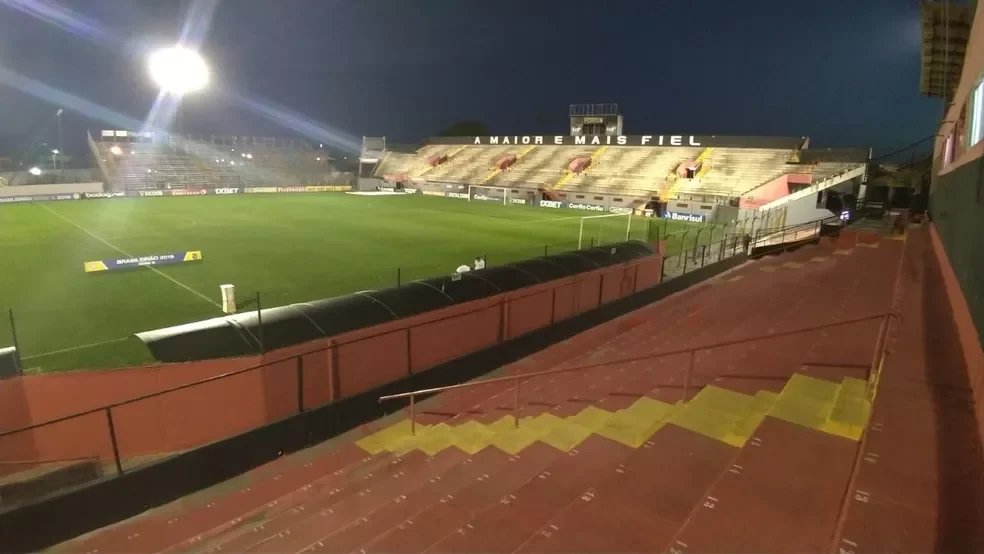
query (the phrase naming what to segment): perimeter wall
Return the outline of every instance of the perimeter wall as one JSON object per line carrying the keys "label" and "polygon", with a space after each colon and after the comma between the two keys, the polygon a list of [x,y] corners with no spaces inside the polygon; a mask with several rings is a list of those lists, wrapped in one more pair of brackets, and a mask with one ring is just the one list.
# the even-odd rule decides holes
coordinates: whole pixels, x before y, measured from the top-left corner
{"label": "perimeter wall", "polygon": [[100,372],[17,378],[0,382],[0,406],[5,406],[0,432],[69,415],[89,408],[97,411],[59,423],[0,438],[0,463],[99,458],[105,461],[114,459],[108,421],[112,420],[120,454],[124,460],[193,448],[320,406],[429,369],[441,363],[487,348],[658,284],[662,274],[662,255],[658,253],[633,261],[446,308],[266,354],[256,369],[104,410],[107,400],[125,400],[156,390],[190,372],[202,378],[257,364],[258,359],[221,360]]}

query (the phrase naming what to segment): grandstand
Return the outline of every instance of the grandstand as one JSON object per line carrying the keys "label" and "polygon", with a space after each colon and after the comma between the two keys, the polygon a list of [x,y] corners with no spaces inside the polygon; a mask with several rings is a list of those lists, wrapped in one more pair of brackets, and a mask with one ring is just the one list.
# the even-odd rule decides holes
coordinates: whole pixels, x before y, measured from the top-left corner
{"label": "grandstand", "polygon": [[[620,198],[611,205],[641,209],[653,196],[665,201],[683,201],[738,206],[741,198],[757,190],[760,199],[763,186],[785,176],[790,183],[816,185],[814,192],[821,193],[829,189],[857,195],[864,181],[869,153],[867,149],[809,151],[807,138],[731,137],[688,137],[695,146],[665,146],[666,141],[641,145],[644,137],[605,136],[604,141],[593,143],[585,137],[528,137],[493,137],[435,138],[413,152],[385,152],[378,163],[371,164],[369,172],[379,181],[397,182],[437,193],[449,184],[464,190],[470,185],[539,191],[544,197],[567,198],[572,195],[603,195]],[[738,214],[722,209],[722,221],[738,218]],[[788,195],[802,188],[795,186],[783,193]]]}
{"label": "grandstand", "polygon": [[90,148],[111,190],[130,190],[176,188],[229,187],[315,185],[339,184],[347,178],[330,168],[330,156],[303,142],[263,137],[186,137],[150,132],[144,133],[114,130],[103,130],[97,140],[89,136]]}
{"label": "grandstand", "polygon": [[[935,356],[933,380],[924,375],[923,356],[959,349],[953,322],[933,307],[947,302],[929,231],[915,228],[905,238],[848,231],[780,256],[761,259],[510,364],[489,382],[453,388],[306,452],[280,458],[189,502],[177,502],[60,546],[58,552],[245,551],[296,552],[792,552],[979,551],[984,544],[984,471],[978,458],[981,444],[963,400],[946,407],[932,403],[934,380],[942,379],[968,393],[960,355]],[[961,448],[939,450],[941,425]],[[923,324],[931,324],[940,350],[924,335]]]}

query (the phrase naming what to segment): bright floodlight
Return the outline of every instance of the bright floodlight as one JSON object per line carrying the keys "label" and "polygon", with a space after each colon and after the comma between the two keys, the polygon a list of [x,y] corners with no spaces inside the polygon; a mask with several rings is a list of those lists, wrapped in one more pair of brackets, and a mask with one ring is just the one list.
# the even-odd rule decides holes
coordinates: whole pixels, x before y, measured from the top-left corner
{"label": "bright floodlight", "polygon": [[209,81],[209,70],[203,58],[195,51],[179,46],[159,50],[151,54],[148,61],[148,67],[151,78],[166,93],[177,95],[181,95],[198,91],[206,87]]}
{"label": "bright floodlight", "polygon": [[28,172],[32,175],[37,176],[41,175],[42,172],[40,168],[36,167],[31,167]]}
{"label": "bright floodlight", "polygon": [[113,145],[110,149],[110,151],[113,155],[118,156],[122,155],[122,149],[118,146]]}

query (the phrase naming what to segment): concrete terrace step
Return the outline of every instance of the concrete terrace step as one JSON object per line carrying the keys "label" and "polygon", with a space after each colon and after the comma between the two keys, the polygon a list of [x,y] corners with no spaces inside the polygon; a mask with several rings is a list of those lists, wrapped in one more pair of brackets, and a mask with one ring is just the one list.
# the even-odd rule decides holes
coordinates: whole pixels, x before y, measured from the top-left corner
{"label": "concrete terrace step", "polygon": [[[524,485],[566,454],[545,445],[534,444],[516,456],[510,457],[508,463],[495,472],[484,473],[460,489],[457,494],[449,495],[364,544],[358,549],[365,552],[394,553],[410,553],[423,552],[479,515],[499,502],[508,494]],[[483,453],[493,450],[487,449]]]}
{"label": "concrete terrace step", "polygon": [[451,449],[430,457],[417,452],[411,452],[388,466],[385,470],[353,483],[338,493],[325,495],[286,513],[272,524],[264,524],[261,528],[248,532],[218,548],[207,550],[212,552],[296,552],[308,547],[330,531],[341,528],[382,508],[395,498],[416,490],[467,458],[464,453]]}
{"label": "concrete terrace step", "polygon": [[699,503],[693,514],[668,545],[671,552],[686,553],[735,551],[742,552],[821,552],[828,548],[843,499],[844,489],[854,463],[856,448],[855,442],[801,428],[768,417]]}
{"label": "concrete terrace step", "polygon": [[259,468],[249,475],[250,481],[235,492],[223,495],[203,505],[186,506],[181,502],[124,522],[57,548],[57,552],[127,552],[155,552],[187,541],[194,542],[197,536],[222,532],[239,519],[281,502],[304,487],[328,476],[333,479],[339,479],[348,472],[366,464],[367,454],[353,445],[308,461],[298,457],[285,457]]}
{"label": "concrete terrace step", "polygon": [[653,552],[662,551],[716,478],[726,469],[738,450],[719,441],[709,439],[669,424],[622,463],[596,474],[595,484],[585,488],[579,496],[557,513],[517,551],[522,552]]}
{"label": "concrete terrace step", "polygon": [[520,547],[545,524],[556,513],[578,498],[584,489],[596,479],[598,474],[621,462],[631,454],[634,450],[600,437],[593,437],[584,442],[524,485],[505,495],[494,505],[431,547],[428,552],[443,553],[457,553],[510,552]]}

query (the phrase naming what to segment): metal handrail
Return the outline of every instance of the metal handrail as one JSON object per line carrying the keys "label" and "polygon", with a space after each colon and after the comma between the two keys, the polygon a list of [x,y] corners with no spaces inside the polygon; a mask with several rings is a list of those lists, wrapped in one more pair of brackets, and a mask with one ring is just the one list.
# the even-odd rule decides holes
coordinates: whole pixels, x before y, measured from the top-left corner
{"label": "metal handrail", "polygon": [[[753,342],[857,323],[882,317],[876,348],[883,348],[884,337],[890,317],[902,317],[897,312],[889,311],[856,318],[753,337],[723,341],[697,346],[638,356],[622,358],[598,363],[566,368],[559,368],[520,375],[496,378],[418,390],[378,397],[378,403],[398,399],[409,398],[409,417],[411,425],[411,434],[415,435],[416,423],[415,401],[417,396],[428,395],[450,390],[474,387],[506,382],[512,382],[514,391],[513,415],[515,428],[519,426],[519,409],[520,387],[523,381],[549,375],[596,369],[612,365],[629,363],[688,353],[690,357],[682,395],[683,401],[688,398],[695,357],[697,351]],[[873,371],[874,361],[867,367],[869,375]]]}

